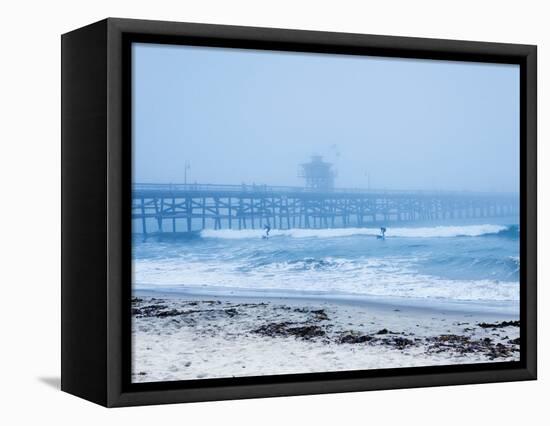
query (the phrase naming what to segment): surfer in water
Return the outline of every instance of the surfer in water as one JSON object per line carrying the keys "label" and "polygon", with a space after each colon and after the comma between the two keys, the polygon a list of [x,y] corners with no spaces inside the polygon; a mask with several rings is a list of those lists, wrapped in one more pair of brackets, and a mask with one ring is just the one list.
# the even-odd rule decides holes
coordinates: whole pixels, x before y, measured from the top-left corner
{"label": "surfer in water", "polygon": [[269,237],[269,233],[271,229],[272,228],[268,225],[270,224],[266,224],[265,226],[264,224],[265,235],[262,236],[263,239],[268,239]]}
{"label": "surfer in water", "polygon": [[386,240],[385,239],[386,228],[385,227],[381,227],[380,229],[381,233],[381,235],[378,235],[377,238],[378,239]]}

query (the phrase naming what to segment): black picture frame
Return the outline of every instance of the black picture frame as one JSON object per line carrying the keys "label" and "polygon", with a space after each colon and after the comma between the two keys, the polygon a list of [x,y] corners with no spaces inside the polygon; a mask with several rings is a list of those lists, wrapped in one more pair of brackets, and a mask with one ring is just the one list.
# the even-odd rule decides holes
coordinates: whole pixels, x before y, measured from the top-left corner
{"label": "black picture frame", "polygon": [[[509,44],[244,27],[110,18],[62,35],[62,390],[108,407],[310,394],[525,380],[536,380],[537,350],[537,196],[536,182],[537,82],[537,48],[531,45]],[[356,371],[133,384],[130,379],[130,239],[131,235],[130,210],[131,194],[130,145],[130,42],[146,42],[292,51],[520,64],[520,213],[520,283],[521,350],[519,362],[495,363]]]}

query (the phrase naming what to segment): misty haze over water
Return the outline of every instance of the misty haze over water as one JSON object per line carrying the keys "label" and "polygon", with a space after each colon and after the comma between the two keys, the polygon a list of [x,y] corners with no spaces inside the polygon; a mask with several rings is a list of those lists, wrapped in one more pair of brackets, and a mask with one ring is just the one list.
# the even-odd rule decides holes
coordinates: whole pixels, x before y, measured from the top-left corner
{"label": "misty haze over water", "polygon": [[334,164],[337,175],[334,186],[389,189],[458,190],[493,192],[519,192],[519,67],[511,65],[261,51],[198,47],[136,44],[134,48],[133,127],[134,182],[184,183],[186,173],[188,182],[228,184],[256,184],[301,186],[305,183],[298,176],[299,164],[308,161],[313,153]]}

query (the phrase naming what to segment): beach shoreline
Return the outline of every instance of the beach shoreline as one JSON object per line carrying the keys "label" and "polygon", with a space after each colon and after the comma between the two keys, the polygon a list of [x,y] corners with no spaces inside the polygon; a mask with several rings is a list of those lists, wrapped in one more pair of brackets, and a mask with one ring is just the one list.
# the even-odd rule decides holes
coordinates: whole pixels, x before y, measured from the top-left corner
{"label": "beach shoreline", "polygon": [[440,303],[420,305],[404,300],[371,300],[363,298],[293,297],[279,297],[252,295],[216,295],[211,293],[134,290],[132,301],[132,382],[146,382],[303,373],[497,362],[519,361],[519,313],[506,309],[484,309],[483,305],[477,305],[477,309],[460,309],[460,305]]}

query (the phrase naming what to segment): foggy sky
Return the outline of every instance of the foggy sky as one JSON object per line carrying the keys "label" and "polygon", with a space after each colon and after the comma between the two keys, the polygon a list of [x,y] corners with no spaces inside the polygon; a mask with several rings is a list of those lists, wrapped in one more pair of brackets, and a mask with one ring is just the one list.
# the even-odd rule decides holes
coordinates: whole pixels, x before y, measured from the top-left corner
{"label": "foggy sky", "polygon": [[368,187],[382,189],[467,190],[517,192],[519,187],[519,67],[514,65],[486,64],[301,53],[276,52],[146,44],[133,44],[133,128],[134,182],[184,183],[184,162],[189,161],[188,182],[241,184],[304,185],[298,175],[298,165],[316,153],[333,163],[337,173],[335,187]]}

